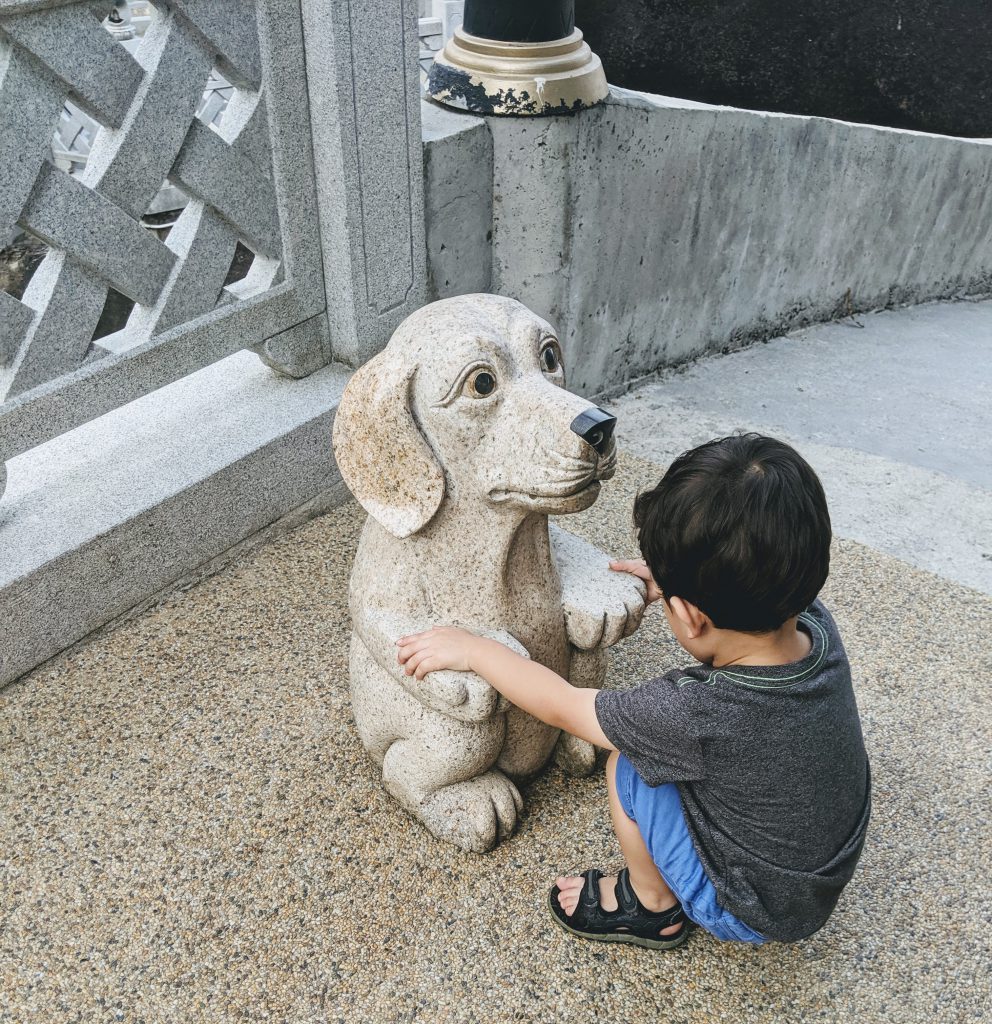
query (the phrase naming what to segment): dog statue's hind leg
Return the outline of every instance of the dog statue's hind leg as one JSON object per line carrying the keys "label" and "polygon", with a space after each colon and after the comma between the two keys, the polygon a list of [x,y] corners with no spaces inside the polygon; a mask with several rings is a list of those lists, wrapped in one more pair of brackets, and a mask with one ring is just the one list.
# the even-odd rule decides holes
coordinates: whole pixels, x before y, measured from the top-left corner
{"label": "dog statue's hind leg", "polygon": [[[555,748],[554,760],[568,774],[580,777],[590,774],[594,770],[597,752],[595,747],[592,743],[563,731]],[[602,689],[609,663],[609,651],[605,648],[597,648],[590,651],[573,650],[569,672],[569,681],[574,687]]]}
{"label": "dog statue's hind leg", "polygon": [[[487,693],[499,697],[484,681],[469,673],[436,672],[422,681],[403,676],[399,667],[386,669],[373,656],[359,635],[353,635],[351,655],[352,704],[356,725],[364,746],[381,763],[384,788],[411,814],[421,820],[436,837],[470,851],[485,852],[514,831],[522,800],[514,784],[494,766],[505,739],[506,719],[495,700],[478,706]],[[470,681],[479,692],[445,714],[422,702],[433,692],[434,701],[448,682],[460,685]],[[471,720],[452,718],[451,711],[473,716]]]}
{"label": "dog statue's hind leg", "polygon": [[[452,760],[450,745],[443,758],[436,755],[438,738],[428,747],[423,732],[416,739],[398,740],[388,749],[383,765],[383,782],[388,792],[409,811],[419,818],[436,837],[466,850],[479,853],[486,852],[513,832],[523,801],[512,781],[496,769],[477,771],[490,754],[494,758],[502,742],[503,729],[492,729],[485,743],[475,746],[469,741],[461,747],[460,752],[474,755],[465,761]],[[450,744],[451,736],[444,738]]]}

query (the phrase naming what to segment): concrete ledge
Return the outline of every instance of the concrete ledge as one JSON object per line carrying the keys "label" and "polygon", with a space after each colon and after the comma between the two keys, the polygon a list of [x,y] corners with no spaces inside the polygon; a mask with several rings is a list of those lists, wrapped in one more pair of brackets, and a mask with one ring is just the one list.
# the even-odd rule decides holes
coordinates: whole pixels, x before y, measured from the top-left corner
{"label": "concrete ledge", "polygon": [[350,371],[333,364],[300,381],[280,378],[245,351],[172,384],[9,461],[7,490],[0,504],[0,533],[4,553],[0,568],[0,686],[7,683],[109,621],[185,579],[207,563],[272,524],[302,508],[305,517],[342,500],[346,495],[334,462],[330,443],[332,418]]}
{"label": "concrete ledge", "polygon": [[480,118],[448,109],[424,100],[421,109],[424,148],[425,210],[429,300],[490,290],[492,269],[493,160],[492,139],[485,121]]}
{"label": "concrete ledge", "polygon": [[953,138],[817,118],[734,109],[613,89],[606,103],[568,118],[488,118],[494,148],[493,291],[518,298],[555,324],[567,346],[570,388],[584,394],[602,394],[644,375],[707,351],[730,349],[854,312],[992,290],[992,147],[988,141]]}

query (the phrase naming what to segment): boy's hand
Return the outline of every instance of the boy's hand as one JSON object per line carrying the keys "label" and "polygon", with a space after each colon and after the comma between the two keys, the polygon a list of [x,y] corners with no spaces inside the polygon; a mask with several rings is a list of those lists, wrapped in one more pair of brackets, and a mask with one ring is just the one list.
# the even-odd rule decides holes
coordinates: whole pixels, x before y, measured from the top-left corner
{"label": "boy's hand", "polygon": [[465,630],[454,627],[438,627],[420,633],[402,637],[397,641],[399,663],[403,665],[407,675],[415,675],[418,680],[431,672],[443,670],[471,671],[470,652],[472,645],[478,638]]}
{"label": "boy's hand", "polygon": [[634,575],[645,582],[647,590],[645,602],[649,604],[662,598],[662,593],[655,581],[644,559],[633,559],[631,560],[616,560],[610,562],[610,569],[619,572],[626,572]]}

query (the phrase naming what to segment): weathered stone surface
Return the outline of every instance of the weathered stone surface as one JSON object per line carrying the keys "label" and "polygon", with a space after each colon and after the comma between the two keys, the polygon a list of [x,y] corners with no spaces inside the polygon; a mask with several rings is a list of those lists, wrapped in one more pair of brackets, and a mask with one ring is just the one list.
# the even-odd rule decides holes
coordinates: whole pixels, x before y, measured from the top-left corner
{"label": "weathered stone surface", "polygon": [[30,197],[19,219],[21,226],[102,276],[119,291],[138,302],[150,304],[156,300],[175,261],[175,255],[138,223],[112,203],[68,174],[46,164],[40,172]]}
{"label": "weathered stone surface", "polygon": [[297,379],[305,377],[330,362],[330,345],[326,317],[318,315],[270,338],[258,350],[258,354],[264,363],[281,375]]}
{"label": "weathered stone surface", "polygon": [[211,59],[187,24],[173,13],[168,12],[152,23],[136,55],[146,73],[121,130],[103,130],[98,134],[89,156],[83,180],[136,219],[144,214],[166,177],[185,139],[210,71]]}
{"label": "weathered stone surface", "polygon": [[[383,352],[356,372],[343,396],[334,428],[335,452],[343,478],[370,515],[362,535],[351,581],[352,642],[351,677],[354,717],[365,748],[382,767],[385,788],[438,837],[469,850],[485,851],[512,831],[521,802],[513,781],[539,772],[556,747],[558,731],[505,704],[485,681],[473,673],[438,672],[420,681],[407,676],[396,660],[395,641],[402,635],[438,624],[457,624],[494,637],[581,685],[601,685],[606,660],[575,656],[614,643],[637,628],[643,608],[643,586],[632,577],[610,573],[606,556],[575,538],[549,538],[547,515],[573,513],[590,507],[615,469],[615,444],[606,440],[598,451],[569,427],[592,404],[565,390],[559,344],[552,328],[516,301],[495,296],[471,295],[434,302],[405,319]],[[563,762],[581,771],[593,765],[590,745],[572,744]]]}
{"label": "weathered stone surface", "polygon": [[33,317],[33,311],[21,302],[4,292],[0,292],[0,366],[9,363],[14,357],[27,332]]}
{"label": "weathered stone surface", "polygon": [[153,305],[134,309],[125,332],[137,339],[143,340],[209,311],[215,306],[235,254],[238,239],[235,230],[211,208],[198,201],[190,201],[169,233],[166,245],[176,256],[176,263],[157,301]]}
{"label": "weathered stone surface", "polygon": [[243,90],[236,90],[224,111],[220,124],[212,127],[233,148],[239,160],[248,160],[267,176],[272,177],[272,145],[264,93],[253,93]]}
{"label": "weathered stone surface", "polygon": [[14,456],[121,406],[245,348],[254,348],[281,331],[298,315],[299,297],[290,289],[275,290],[214,310],[191,323],[171,329],[123,353],[83,365],[48,388],[0,406],[0,452]]}
{"label": "weathered stone surface", "polygon": [[85,356],[107,296],[107,287],[96,275],[64,253],[51,252],[44,259],[29,283],[24,296],[24,306],[36,314],[24,335],[9,369],[0,371],[0,401],[13,397],[77,367]]}
{"label": "weathered stone surface", "polygon": [[[3,297],[0,393],[18,397],[0,406],[0,452],[9,458],[243,348],[254,349],[299,324],[305,325],[285,367],[315,367],[315,352],[329,359],[324,328],[311,322],[326,306],[319,241],[300,8],[271,0],[222,4],[161,5],[136,54],[141,74],[120,127],[100,130],[83,174],[71,177],[45,163],[68,87],[46,66],[45,54],[64,42],[66,3],[4,3],[0,18],[29,13],[19,44],[0,35],[0,135],[16,158],[0,159],[0,235],[19,225],[48,243],[54,252],[20,304]],[[256,49],[265,73],[260,92],[238,89],[216,132],[195,121],[195,111],[211,66],[228,58],[247,69],[237,81],[252,79]],[[194,197],[167,245],[138,223],[174,166]],[[109,286],[137,302],[126,327],[91,346],[93,328]],[[93,18],[98,36],[80,35],[77,72],[107,52],[126,53]],[[239,238],[257,253],[247,278],[223,289],[235,243]],[[247,16],[225,27],[215,20],[236,7]],[[65,288],[70,276],[85,283]],[[39,55],[24,47],[38,44]]]}
{"label": "weathered stone surface", "polygon": [[518,298],[558,325],[575,358],[571,385],[582,394],[598,394],[707,350],[718,351],[852,312],[988,290],[992,275],[992,146],[988,141],[957,139],[805,117],[722,108],[614,89],[606,103],[565,120],[488,119],[494,142],[493,290]]}
{"label": "weathered stone surface", "polygon": [[492,265],[493,155],[491,135],[484,120],[425,101],[421,104],[424,145],[426,236],[428,260],[428,294],[433,299],[490,290]]}
{"label": "weathered stone surface", "polygon": [[328,443],[332,418],[348,374],[339,367],[326,367],[304,380],[288,380],[273,373],[244,351],[62,435],[8,462],[9,479],[0,514],[4,558],[0,560],[0,608],[6,628],[0,636],[0,687],[47,658],[285,516],[316,501],[310,514],[346,498]]}
{"label": "weathered stone surface", "polygon": [[270,256],[279,255],[280,227],[274,184],[252,161],[244,159],[213,130],[199,122],[194,122],[170,175],[183,189],[209,203],[234,225],[252,246]]}
{"label": "weathered stone surface", "polygon": [[[339,482],[326,440],[344,369],[328,368],[310,381],[288,381],[259,365],[256,350],[282,375],[308,375],[330,359],[300,0],[185,0],[155,5],[156,16],[132,58],[98,24],[110,7],[56,0],[1,0],[0,25],[0,235],[7,236],[18,222],[53,247],[21,302],[0,294],[0,399],[0,463],[10,466],[11,487],[0,506],[0,546],[4,551],[0,606],[17,611],[0,654],[0,678],[10,679],[279,517]],[[103,121],[84,173],[71,179],[46,164],[62,107],[74,88],[88,94],[87,106]],[[139,223],[173,169],[193,198],[166,244]],[[238,87],[216,130],[193,122],[204,84],[215,65]],[[367,52],[357,68],[347,44],[335,53],[343,92],[367,83],[366,109],[374,106],[381,69]],[[393,123],[415,110],[402,140],[420,180],[419,94],[411,71],[412,94],[391,89]],[[110,286],[137,301],[125,329],[91,341]],[[409,6],[382,4],[394,73],[402,75]],[[236,238],[256,252],[248,277],[223,289]],[[354,153],[356,132],[368,132],[367,146],[390,148],[378,125],[350,120],[343,144]],[[422,284],[422,209],[407,204],[406,253],[416,232]],[[65,25],[87,16],[74,64],[67,68]],[[346,248],[366,230],[360,220],[344,220],[334,243]],[[2,29],[9,16],[38,16],[15,43]],[[187,405],[176,398],[222,376],[225,385]],[[286,429],[270,421],[280,404],[297,409]],[[242,349],[252,350],[219,367],[208,367]],[[393,198],[394,179],[374,178]],[[388,241],[391,224],[379,224],[380,239]],[[123,69],[112,82],[106,68]]]}
{"label": "weathered stone surface", "polygon": [[[33,186],[40,165],[50,150],[52,136],[55,132],[67,91],[41,68],[35,65],[27,55],[0,36],[0,138],[3,142],[5,156],[0,161],[0,237],[5,237],[16,222]],[[7,158],[6,153],[17,154],[17,159]]]}
{"label": "weathered stone surface", "polygon": [[255,6],[250,12],[245,10],[244,0],[173,0],[174,7],[197,29],[216,51],[221,68],[228,80],[241,87],[257,90],[261,84],[262,74],[261,58],[255,20]]}

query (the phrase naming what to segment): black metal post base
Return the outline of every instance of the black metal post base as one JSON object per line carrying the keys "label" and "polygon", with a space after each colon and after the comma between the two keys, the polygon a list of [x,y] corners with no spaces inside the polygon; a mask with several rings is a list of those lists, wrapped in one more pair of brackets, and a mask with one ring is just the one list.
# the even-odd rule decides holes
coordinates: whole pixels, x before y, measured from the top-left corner
{"label": "black metal post base", "polygon": [[574,0],[466,0],[463,24],[437,56],[429,74],[428,93],[438,102],[482,115],[543,116],[571,113],[602,101],[609,93],[601,62],[584,41],[581,32],[574,27]]}

